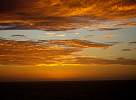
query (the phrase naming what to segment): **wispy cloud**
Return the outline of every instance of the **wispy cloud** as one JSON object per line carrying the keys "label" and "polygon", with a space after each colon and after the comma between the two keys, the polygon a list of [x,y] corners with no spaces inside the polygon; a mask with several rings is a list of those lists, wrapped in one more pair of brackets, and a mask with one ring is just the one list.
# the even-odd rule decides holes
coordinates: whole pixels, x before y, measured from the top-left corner
{"label": "wispy cloud", "polygon": [[77,62],[84,64],[96,64],[105,65],[114,64],[127,65],[136,65],[136,60],[134,59],[127,59],[123,58],[111,59],[103,59],[97,58],[83,57],[79,57],[78,59],[77,57]]}
{"label": "wispy cloud", "polygon": [[[78,66],[83,65],[81,66],[94,64],[105,65],[115,64],[126,65],[136,65],[136,60],[132,59],[121,58],[115,59],[105,59],[89,57],[81,57],[73,55],[73,54],[82,50],[82,48],[95,47],[101,48],[110,46],[106,44],[104,44],[94,43],[85,41],[75,40],[55,40],[45,41],[47,42],[42,44],[40,43],[39,45],[39,42],[25,41],[16,41],[4,40],[0,40],[0,51],[1,49],[0,56],[0,64],[5,65],[33,65],[44,64],[49,65],[53,64],[60,65],[69,65]],[[63,45],[65,46],[62,46]],[[68,46],[70,47],[67,47]]]}
{"label": "wispy cloud", "polygon": [[122,51],[132,51],[136,50],[136,48],[132,48],[128,49],[122,49]]}
{"label": "wispy cloud", "polygon": [[41,44],[40,42],[40,44],[30,41],[14,41],[4,40],[0,40],[0,50],[1,48],[0,57],[1,55],[0,60],[0,64],[6,65],[7,64],[13,65],[14,64],[19,64],[23,65],[28,64],[33,65],[35,62],[35,64],[40,63],[52,63],[56,61],[54,59],[58,57],[64,56],[68,56],[69,55],[73,52],[76,52],[80,50],[76,48],[65,48],[60,46],[47,44]]}
{"label": "wispy cloud", "polygon": [[[36,15],[37,17],[46,16],[88,16],[106,18],[110,18],[131,17],[136,16],[135,13],[136,7],[136,1],[134,0],[129,1],[127,0],[122,0],[124,1],[118,0],[114,1],[104,0],[90,0],[92,1],[85,0],[79,1],[81,0],[55,0],[51,1],[47,0],[30,0],[26,2],[27,1],[21,0],[6,0],[4,1],[0,1],[0,11],[3,12],[13,12],[20,15],[25,18],[29,17],[33,18],[33,15]],[[103,3],[104,2],[106,3]]]}
{"label": "wispy cloud", "polygon": [[129,42],[129,44],[136,44],[136,41],[131,41],[133,42]]}
{"label": "wispy cloud", "polygon": [[113,45],[111,44],[107,44],[101,43],[91,42],[84,40],[80,40],[75,39],[71,40],[52,40],[54,41],[50,40],[49,43],[51,44],[55,44],[62,45],[66,46],[73,47],[86,48],[95,47],[98,48],[96,47],[101,48],[107,48]]}
{"label": "wispy cloud", "polygon": [[[4,23],[8,21],[10,21],[7,23],[15,23],[16,26],[9,25],[5,26],[4,25],[0,26],[0,29],[20,29],[25,28],[45,30],[52,31],[61,31],[75,29],[80,28],[84,28],[89,27],[88,29],[91,30],[95,30],[96,28],[102,31],[118,30],[124,28],[124,27],[135,26],[135,21],[125,21],[122,23],[118,23],[112,27],[108,24],[108,27],[98,26],[101,24],[98,22],[101,20],[110,20],[112,21],[116,19],[122,20],[123,19],[127,19],[136,17],[136,2],[135,0],[127,1],[129,0],[121,1],[101,0],[90,0],[92,1],[84,0],[66,0],[55,0],[51,1],[47,0],[30,0],[26,2],[27,1],[21,0],[10,0],[6,0],[4,1],[0,1],[0,14],[1,18],[0,19],[0,24],[3,20]],[[95,29],[89,28],[93,27],[94,25]],[[100,20],[98,21],[95,20]],[[103,26],[103,21],[102,24]]]}

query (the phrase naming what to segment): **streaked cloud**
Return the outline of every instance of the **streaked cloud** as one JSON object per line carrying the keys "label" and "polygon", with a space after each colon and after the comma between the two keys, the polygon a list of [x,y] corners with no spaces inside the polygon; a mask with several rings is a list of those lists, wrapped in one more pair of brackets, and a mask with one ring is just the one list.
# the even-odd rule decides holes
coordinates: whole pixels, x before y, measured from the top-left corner
{"label": "streaked cloud", "polygon": [[1,48],[0,57],[1,55],[0,60],[0,64],[6,65],[8,64],[12,65],[13,64],[19,64],[23,65],[28,64],[33,65],[35,62],[35,64],[40,63],[53,63],[57,61],[53,60],[58,57],[71,55],[72,52],[76,52],[80,50],[76,48],[65,48],[60,46],[47,44],[40,44],[30,41],[20,41],[16,42],[18,41],[0,40],[0,50]]}
{"label": "streaked cloud", "polygon": [[25,37],[25,35],[12,35],[12,37]]}
{"label": "streaked cloud", "polygon": [[107,31],[110,30],[108,31],[114,30],[118,30],[123,28],[101,28],[98,30],[103,31]]}
{"label": "streaked cloud", "polygon": [[[111,64],[130,65],[136,65],[136,60],[132,59],[118,58],[120,59],[104,59],[88,57],[79,57],[72,54],[74,53],[82,50],[82,48],[90,48],[88,47],[97,48],[104,48],[109,46],[111,45],[95,43],[91,42],[76,40],[51,40],[46,43],[40,44],[38,42],[26,41],[16,41],[4,40],[0,40],[0,51],[1,49],[0,56],[0,64],[5,65],[28,65],[47,66],[67,66],[71,65],[76,66],[83,65],[81,66],[95,64],[106,65]],[[65,46],[62,46],[63,45]]]}
{"label": "streaked cloud", "polygon": [[129,42],[129,44],[136,44],[136,41],[131,41],[133,42]]}
{"label": "streaked cloud", "polygon": [[113,64],[126,65],[136,65],[136,60],[134,59],[127,59],[123,58],[111,59],[103,59],[97,58],[83,57],[79,58],[81,57],[77,58],[77,62],[87,64],[95,64],[106,65]]}
{"label": "streaked cloud", "polygon": [[84,40],[78,40],[74,39],[72,40],[52,40],[54,41],[50,40],[49,43],[52,44],[57,44],[66,46],[73,47],[86,48],[93,47],[98,48],[96,47],[101,48],[107,48],[111,46],[112,46],[112,44],[108,44],[100,43],[91,42]]}
{"label": "streaked cloud", "polygon": [[135,51],[136,49],[136,48],[131,48],[127,49],[122,49],[122,51]]}
{"label": "streaked cloud", "polygon": [[[52,0],[54,1],[46,0],[30,0],[26,2],[27,1],[21,0],[6,0],[0,2],[1,6],[0,7],[2,13],[2,11],[6,12],[11,11],[23,17],[27,17],[29,16],[34,17],[31,15],[37,15],[37,17],[44,16],[87,16],[107,18],[111,18],[130,17],[136,16],[135,14],[135,10],[136,2],[135,0],[128,1],[128,0],[121,1],[121,0],[116,1],[114,0],[115,1],[104,0],[98,1],[100,0],[90,0],[92,1],[85,0],[79,1],[81,0]],[[31,13],[30,11],[31,9]],[[106,3],[103,3],[104,2]],[[19,9],[16,9],[17,8]]]}
{"label": "streaked cloud", "polygon": [[[20,29],[24,28],[29,29],[36,29],[52,31],[59,31],[70,30],[80,28],[85,28],[89,27],[89,30],[93,30],[97,29],[105,31],[106,30],[118,30],[124,28],[124,27],[135,26],[135,21],[125,21],[127,20],[131,18],[135,18],[136,16],[136,2],[135,0],[127,1],[129,0],[119,1],[103,0],[99,1],[93,0],[90,1],[86,0],[64,0],[52,0],[54,1],[46,0],[31,0],[27,1],[21,0],[7,0],[3,1],[0,1],[1,6],[0,7],[0,17],[1,15],[0,22],[0,29]],[[119,23],[115,25],[112,27],[108,24],[109,27],[100,26],[100,23],[97,23],[102,20],[116,21],[114,20],[116,19],[120,19],[118,20],[127,19],[122,21],[124,22],[123,23]],[[9,23],[13,23],[17,26],[11,25],[1,25],[1,22],[11,24]],[[90,27],[93,27],[93,25],[95,29],[91,29]],[[100,20],[99,21],[95,21],[98,20]],[[103,22],[102,25],[104,25]],[[102,3],[105,2],[107,3]]]}

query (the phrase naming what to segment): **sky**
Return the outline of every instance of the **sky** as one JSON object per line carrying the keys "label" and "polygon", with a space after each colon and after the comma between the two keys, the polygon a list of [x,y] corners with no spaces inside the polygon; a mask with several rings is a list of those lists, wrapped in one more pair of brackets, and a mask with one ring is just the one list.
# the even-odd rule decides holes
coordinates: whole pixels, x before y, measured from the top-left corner
{"label": "sky", "polygon": [[[136,0],[109,0],[53,0],[54,1],[47,0],[5,0],[0,2],[0,67],[0,81],[70,81],[77,81],[100,80],[127,80],[136,79],[136,33],[135,35],[136,29]],[[105,1],[106,3],[102,3]]]}
{"label": "sky", "polygon": [[[0,3],[0,12],[2,12],[1,15],[2,16],[1,19],[8,19],[10,18],[15,20],[19,19],[20,20],[27,19],[31,20],[34,19],[41,19],[46,17],[48,16],[59,17],[82,16],[88,16],[94,18],[107,18],[111,19],[116,18],[125,18],[132,17],[136,16],[135,11],[136,11],[135,4],[136,6],[135,0],[51,0],[26,0],[28,1],[20,0],[1,0]],[[102,3],[105,2],[107,3]]]}

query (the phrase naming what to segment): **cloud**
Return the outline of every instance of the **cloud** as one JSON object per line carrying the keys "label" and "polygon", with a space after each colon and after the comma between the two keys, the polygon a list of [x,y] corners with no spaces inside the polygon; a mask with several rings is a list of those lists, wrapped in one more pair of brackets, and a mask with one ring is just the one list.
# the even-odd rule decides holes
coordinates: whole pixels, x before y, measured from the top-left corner
{"label": "cloud", "polygon": [[33,22],[32,20],[33,25],[31,26],[30,27],[34,29],[37,29],[49,31],[60,31],[71,30],[81,28],[85,28],[83,27],[89,26],[92,24],[86,21],[88,21],[88,20],[84,18],[76,17],[53,17],[49,18],[49,17],[45,19],[47,20],[40,20],[36,22],[35,21]]}
{"label": "cloud", "polygon": [[[78,17],[49,17],[41,18],[43,17],[37,18],[29,18],[31,19],[23,18],[18,18],[18,16],[14,16],[15,19],[13,20],[12,18],[8,17],[6,18],[7,15],[2,15],[0,19],[0,30],[6,30],[10,29],[14,30],[19,29],[34,29],[50,31],[62,31],[78,29],[83,29],[95,31],[97,30],[100,31],[110,31],[117,30],[129,27],[130,26],[126,26],[124,23],[131,21],[129,20],[119,20],[121,19],[115,21],[115,20],[99,19],[83,17],[82,16]],[[34,14],[33,16],[35,16]]]}
{"label": "cloud", "polygon": [[8,11],[11,10],[15,10],[16,6],[17,0],[0,0],[0,12]]}
{"label": "cloud", "polygon": [[136,50],[136,48],[133,48],[129,49],[122,49],[122,51],[132,51]]}
{"label": "cloud", "polygon": [[122,49],[122,51],[131,51],[133,49]]}
{"label": "cloud", "polygon": [[25,35],[13,35],[10,37],[25,37]]}
{"label": "cloud", "polygon": [[7,64],[12,65],[28,65],[26,64],[30,65],[34,65],[38,63],[54,63],[56,62],[55,58],[66,56],[70,56],[71,54],[71,53],[80,51],[80,49],[74,48],[65,48],[61,46],[55,45],[50,45],[49,43],[41,44],[40,42],[40,44],[36,42],[28,41],[16,41],[4,40],[0,40],[0,51],[1,49],[0,56],[0,64],[7,65]]}
{"label": "cloud", "polygon": [[[70,40],[58,41],[57,40],[51,41],[47,41],[42,43],[38,42],[26,41],[16,41],[4,40],[0,40],[0,51],[1,49],[0,56],[0,64],[3,65],[21,65],[21,66],[25,65],[29,65],[33,66],[37,65],[42,66],[42,65],[51,66],[81,66],[79,65],[86,66],[86,65],[91,66],[92,64],[103,65],[112,65],[114,64],[119,65],[136,65],[136,60],[134,59],[119,58],[117,59],[105,59],[89,57],[80,57],[73,54],[82,50],[82,48],[91,47],[104,47],[107,45],[101,44],[93,43],[85,41],[74,40]],[[66,46],[62,46],[62,44],[64,45]],[[65,47],[68,46],[70,47]]]}
{"label": "cloud", "polygon": [[[119,18],[126,18],[135,17],[136,15],[136,1],[134,0],[113,1],[105,0],[66,0],[30,0],[26,1],[22,0],[1,0],[0,3],[0,12],[8,13],[13,14],[10,16],[18,15],[18,17],[23,18],[33,18],[37,17],[38,18],[48,16],[57,16],[61,17],[77,16],[85,16],[95,18],[106,18],[110,19]],[[103,3],[104,2],[106,3]]]}
{"label": "cloud", "polygon": [[15,26],[1,26],[0,24],[0,30],[11,29],[15,29]]}
{"label": "cloud", "polygon": [[122,29],[123,28],[101,28],[98,30],[103,31],[109,31]]}
{"label": "cloud", "polygon": [[32,4],[38,1],[36,0],[30,0],[26,1],[22,0],[0,0],[0,12],[9,12],[18,10],[22,10],[20,9],[27,7],[28,9],[30,5],[30,8]]}
{"label": "cloud", "polygon": [[136,41],[131,41],[133,42],[129,42],[129,44],[136,44]]}
{"label": "cloud", "polygon": [[[99,48],[106,48],[110,46],[111,45],[105,44],[97,43],[85,41],[79,40],[47,40],[35,42],[31,41],[20,41],[4,40],[0,40],[0,48],[1,52],[0,53],[0,64],[6,65],[7,64],[12,64],[10,65],[15,64],[28,65],[26,64],[34,65],[40,63],[44,63],[48,64],[62,61],[63,63],[63,59],[64,61],[67,59],[67,57],[69,57],[71,58],[67,61],[74,61],[74,57],[75,58],[72,54],[72,53],[77,52],[82,50],[82,48],[96,47]],[[61,58],[62,59],[56,60],[59,58]],[[65,60],[63,58],[65,58],[66,56],[66,59]]]}
{"label": "cloud", "polygon": [[17,29],[21,30],[26,29],[30,29],[30,27],[26,25],[25,25],[22,23],[13,23],[11,22],[7,23],[9,22],[1,23],[0,21],[0,30],[17,30]]}
{"label": "cloud", "polygon": [[114,41],[110,41],[112,42],[105,42],[107,43],[114,44],[118,44],[123,42]]}
{"label": "cloud", "polygon": [[127,59],[123,58],[113,59],[104,59],[98,58],[84,57],[78,57],[77,59],[77,63],[84,64],[94,64],[107,65],[115,64],[124,65],[136,65],[136,60],[134,59]]}
{"label": "cloud", "polygon": [[49,43],[52,44],[64,45],[65,46],[72,47],[85,48],[89,48],[93,47],[98,48],[107,48],[113,45],[111,44],[97,43],[84,40],[80,40],[75,39],[71,40],[50,40]]}

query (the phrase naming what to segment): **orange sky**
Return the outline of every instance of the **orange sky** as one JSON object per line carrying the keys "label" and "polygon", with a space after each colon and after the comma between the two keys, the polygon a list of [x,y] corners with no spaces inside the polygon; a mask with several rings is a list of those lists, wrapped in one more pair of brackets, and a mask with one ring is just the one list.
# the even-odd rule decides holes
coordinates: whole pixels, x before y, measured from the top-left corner
{"label": "orange sky", "polygon": [[12,81],[19,80],[17,81],[48,80],[93,80],[116,79],[136,79],[136,67],[135,69],[136,61],[135,51],[136,49],[135,39],[136,11],[136,0],[70,0],[9,0],[0,1],[0,81]]}
{"label": "orange sky", "polygon": [[66,0],[52,0],[54,1],[46,0],[31,0],[27,1],[21,0],[12,0],[12,3],[11,0],[7,0],[5,1],[1,1],[1,17],[4,13],[3,18],[7,13],[7,17],[12,17],[10,18],[19,17],[19,19],[38,18],[43,18],[47,16],[69,16],[85,16],[103,18],[122,18],[135,17],[136,15],[136,3],[134,0],[130,1],[125,1],[117,0],[119,1],[111,0]]}
{"label": "orange sky", "polygon": [[[0,43],[0,50],[1,48],[0,57],[0,73],[1,81],[8,81],[19,80],[24,81],[43,80],[91,80],[112,79],[133,79],[133,76],[135,76],[135,70],[136,60],[132,59],[121,58],[115,59],[109,59],[105,57],[105,54],[102,54],[104,58],[90,57],[81,56],[76,55],[78,51],[79,53],[84,48],[110,48],[110,44],[94,43],[85,41],[75,40],[68,40],[64,41],[60,40],[49,40],[48,43],[44,43],[42,44],[34,42],[28,41],[24,42],[19,41],[1,40]],[[65,46],[60,46],[63,45]]]}

